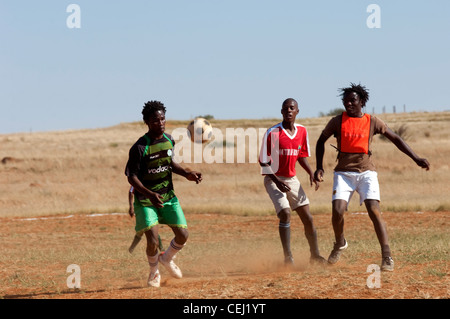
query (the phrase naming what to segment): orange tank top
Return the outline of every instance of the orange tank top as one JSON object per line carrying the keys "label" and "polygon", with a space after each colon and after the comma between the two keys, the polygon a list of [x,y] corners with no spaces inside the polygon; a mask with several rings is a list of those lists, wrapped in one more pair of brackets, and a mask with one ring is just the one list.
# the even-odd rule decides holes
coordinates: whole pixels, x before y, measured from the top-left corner
{"label": "orange tank top", "polygon": [[369,146],[370,124],[371,120],[369,114],[364,114],[364,116],[360,118],[348,117],[347,112],[343,112],[342,115],[341,128],[341,132],[340,151],[347,153],[362,153],[369,154]]}

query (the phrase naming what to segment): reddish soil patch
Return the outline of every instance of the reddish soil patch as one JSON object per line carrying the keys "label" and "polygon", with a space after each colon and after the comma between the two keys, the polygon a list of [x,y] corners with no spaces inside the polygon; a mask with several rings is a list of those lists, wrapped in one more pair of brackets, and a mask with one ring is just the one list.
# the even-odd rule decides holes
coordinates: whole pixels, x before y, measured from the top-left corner
{"label": "reddish soil patch", "polygon": [[[434,257],[413,258],[404,243],[401,234],[409,234],[413,237],[427,229],[432,230],[435,234],[448,232],[449,212],[426,212],[422,213],[384,213],[392,241],[391,245],[396,265],[395,271],[391,273],[380,273],[380,288],[368,288],[367,279],[372,273],[367,272],[368,265],[380,262],[378,246],[370,220],[364,213],[346,215],[346,230],[350,246],[339,263],[333,266],[317,267],[309,265],[309,254],[301,223],[296,219],[292,221],[293,234],[292,243],[296,265],[294,269],[285,269],[282,264],[282,255],[277,232],[277,222],[274,216],[255,217],[209,214],[187,214],[190,236],[188,244],[176,259],[184,273],[184,278],[178,280],[168,277],[166,270],[162,269],[162,288],[147,288],[145,284],[148,271],[144,253],[144,243],[140,244],[132,256],[126,251],[131,241],[134,222],[125,214],[97,216],[89,215],[53,216],[46,219],[4,218],[0,219],[1,258],[0,295],[4,298],[108,299],[112,298],[147,299],[268,299],[325,298],[344,299],[379,298],[449,298],[448,243],[434,248],[442,252]],[[333,241],[329,214],[314,216],[323,255],[327,257]],[[66,283],[67,274],[66,267],[73,262],[79,264],[82,270],[82,289],[68,289]],[[161,235],[166,246],[171,237],[170,229],[162,227]]]}

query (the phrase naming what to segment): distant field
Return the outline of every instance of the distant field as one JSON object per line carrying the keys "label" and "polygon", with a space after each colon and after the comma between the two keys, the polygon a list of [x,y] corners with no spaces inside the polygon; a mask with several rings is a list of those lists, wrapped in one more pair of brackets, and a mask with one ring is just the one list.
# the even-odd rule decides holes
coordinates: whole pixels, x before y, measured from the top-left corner
{"label": "distant field", "polygon": [[[124,169],[128,156],[128,150],[135,141],[146,132],[146,126],[140,123],[126,123],[104,129],[0,135],[0,216],[30,216],[69,213],[114,212],[125,212],[127,208],[127,192],[129,186],[124,175]],[[391,143],[376,137],[373,144],[374,160],[378,168],[382,197],[382,209],[392,211],[429,211],[450,210],[449,166],[450,150],[450,112],[434,113],[378,114],[393,130],[403,126],[407,128],[407,142],[419,155],[428,159],[431,164],[431,171],[425,172]],[[264,189],[258,163],[249,163],[248,157],[245,163],[190,163],[182,165],[201,171],[204,176],[204,182],[198,186],[175,176],[175,188],[186,212],[210,212],[245,215],[263,215],[272,214],[272,205]],[[308,185],[308,178],[298,165],[297,174],[311,200],[311,208],[314,213],[329,213],[331,193],[332,171],[335,164],[336,152],[329,144],[335,144],[335,138],[330,138],[326,144],[325,165],[325,181],[316,193]],[[212,120],[212,125],[224,132],[226,128],[265,129],[276,123],[281,119],[266,119],[262,120]],[[311,166],[315,168],[315,142],[330,117],[304,119],[298,117],[297,122],[307,127],[313,156],[309,160]],[[189,121],[169,121],[167,127],[169,133],[175,129],[186,127]],[[230,148],[237,153],[236,144],[229,143],[225,149],[225,154]],[[350,211],[361,210],[354,199]],[[247,149],[251,143],[246,142]]]}

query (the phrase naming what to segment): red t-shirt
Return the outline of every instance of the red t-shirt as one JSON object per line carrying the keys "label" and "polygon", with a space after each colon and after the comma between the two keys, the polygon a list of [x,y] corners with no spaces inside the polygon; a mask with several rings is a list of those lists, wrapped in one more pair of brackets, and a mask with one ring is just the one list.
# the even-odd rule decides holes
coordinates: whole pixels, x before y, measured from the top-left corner
{"label": "red t-shirt", "polygon": [[296,175],[295,165],[299,157],[310,157],[310,150],[307,130],[305,127],[299,124],[295,124],[295,131],[292,136],[283,128],[282,123],[279,123],[269,129],[268,129],[264,137],[260,155],[260,162],[264,164],[273,164],[274,160],[278,159],[278,165],[273,165],[274,169],[275,167],[279,168],[274,172],[276,176],[292,177]]}

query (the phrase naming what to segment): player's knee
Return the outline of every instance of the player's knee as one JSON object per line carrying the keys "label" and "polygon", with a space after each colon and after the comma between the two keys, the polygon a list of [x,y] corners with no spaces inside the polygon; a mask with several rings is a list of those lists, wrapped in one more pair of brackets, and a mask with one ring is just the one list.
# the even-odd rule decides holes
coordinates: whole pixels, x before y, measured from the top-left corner
{"label": "player's knee", "polygon": [[145,233],[146,237],[147,245],[147,249],[150,251],[155,251],[159,245],[158,234],[157,232],[153,232],[153,230],[150,230]]}
{"label": "player's knee", "polygon": [[305,227],[312,227],[313,225],[313,218],[311,214],[305,214],[301,216],[301,220]]}
{"label": "player's knee", "polygon": [[156,244],[151,241],[147,240],[146,254],[149,256],[154,256],[158,251],[158,244]]}
{"label": "player's knee", "polygon": [[332,218],[335,219],[342,219],[346,210],[347,206],[347,202],[343,200],[334,200],[332,204]]}
{"label": "player's knee", "polygon": [[182,245],[186,243],[188,239],[189,235],[189,233],[187,229],[183,228],[174,228],[175,236],[175,242],[180,245]]}
{"label": "player's knee", "polygon": [[147,237],[147,246],[152,250],[156,250],[157,246],[158,248],[159,243],[158,239],[153,237]]}
{"label": "player's knee", "polygon": [[280,222],[285,223],[289,223],[290,221],[290,215],[291,215],[289,210],[287,209],[283,209],[278,213],[278,217],[280,221]]}
{"label": "player's knee", "polygon": [[377,214],[381,212],[380,211],[379,201],[375,200],[365,200],[364,202],[366,207],[369,213]]}

